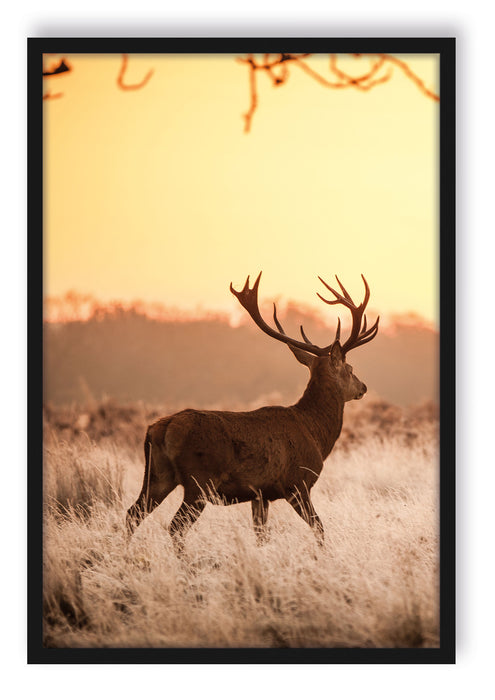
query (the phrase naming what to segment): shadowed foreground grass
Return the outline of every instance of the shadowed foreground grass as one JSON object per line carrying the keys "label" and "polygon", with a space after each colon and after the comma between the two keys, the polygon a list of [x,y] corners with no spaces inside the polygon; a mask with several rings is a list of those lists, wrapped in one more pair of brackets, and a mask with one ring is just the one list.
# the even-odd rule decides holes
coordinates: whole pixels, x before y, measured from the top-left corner
{"label": "shadowed foreground grass", "polygon": [[166,527],[181,500],[180,486],[138,529],[129,543],[125,540],[124,521],[126,508],[135,500],[141,484],[142,466],[135,452],[118,448],[117,439],[95,444],[82,434],[67,444],[52,434],[45,440],[44,645],[52,647],[438,647],[438,465],[436,441],[431,435],[409,444],[394,436],[382,440],[374,436],[351,447],[336,447],[313,491],[315,505],[325,525],[326,541],[323,549],[317,546],[311,531],[286,503],[280,500],[270,506],[268,543],[257,547],[248,504],[226,507],[209,505],[188,535],[183,557],[177,560]]}

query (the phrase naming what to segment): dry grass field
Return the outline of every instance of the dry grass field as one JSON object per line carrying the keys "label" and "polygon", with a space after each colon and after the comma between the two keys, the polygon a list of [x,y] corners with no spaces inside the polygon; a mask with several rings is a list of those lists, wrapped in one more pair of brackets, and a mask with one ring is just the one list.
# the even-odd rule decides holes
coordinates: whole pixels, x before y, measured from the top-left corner
{"label": "dry grass field", "polygon": [[319,549],[309,528],[284,501],[272,503],[269,520],[269,539],[262,547],[256,544],[249,503],[225,507],[209,505],[187,536],[182,558],[176,558],[166,527],[180,502],[179,486],[127,542],[124,526],[126,509],[134,502],[142,483],[143,463],[141,442],[146,424],[162,412],[136,404],[122,406],[109,401],[62,409],[46,408],[44,470],[44,645],[50,647],[437,647],[439,643],[438,596],[438,421],[431,404],[409,411],[370,398],[346,407],[343,432],[313,491],[314,503],[326,529],[326,543]]}

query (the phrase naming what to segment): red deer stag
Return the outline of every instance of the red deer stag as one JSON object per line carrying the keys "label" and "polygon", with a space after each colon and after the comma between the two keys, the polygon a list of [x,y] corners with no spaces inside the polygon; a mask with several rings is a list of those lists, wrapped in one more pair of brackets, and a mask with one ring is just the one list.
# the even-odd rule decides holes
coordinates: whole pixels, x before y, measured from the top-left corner
{"label": "red deer stag", "polygon": [[313,528],[319,542],[323,542],[323,527],[310,498],[310,491],[317,479],[341,431],[345,401],[363,398],[368,388],[353,373],[353,369],[345,360],[347,352],[372,340],[377,335],[379,318],[367,330],[365,311],[370,295],[369,287],[364,277],[365,294],[363,302],[357,306],[337,277],[341,294],[319,278],[336,299],[329,300],[317,294],[326,304],[340,304],[351,310],[352,326],[348,339],[341,345],[339,318],[334,342],[324,347],[313,345],[301,327],[302,341],[288,337],[278,319],[275,304],[273,316],[278,332],[263,320],[258,307],[258,290],[261,272],[251,289],[248,276],[243,291],[236,291],[231,284],[230,289],[258,327],[266,334],[286,344],[298,360],[310,369],[310,378],[304,394],[294,406],[269,406],[246,412],[237,412],[187,409],[159,420],[148,428],[145,440],[145,471],[141,494],[127,512],[127,530],[131,535],[144,517],[153,511],[178,484],[184,487],[183,503],[171,521],[169,531],[180,552],[182,536],[202,512],[210,495],[214,494],[226,504],[251,501],[255,533],[262,540],[270,501],[285,498],[298,514]]}

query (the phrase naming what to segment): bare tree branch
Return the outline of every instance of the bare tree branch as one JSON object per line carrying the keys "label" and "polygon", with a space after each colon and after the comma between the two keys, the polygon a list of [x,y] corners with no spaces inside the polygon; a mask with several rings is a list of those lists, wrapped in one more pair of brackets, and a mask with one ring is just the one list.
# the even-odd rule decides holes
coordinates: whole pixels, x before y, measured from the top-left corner
{"label": "bare tree branch", "polygon": [[[369,71],[360,76],[350,76],[337,66],[337,54],[330,54],[330,70],[342,81],[344,87],[354,87],[361,90],[366,91],[377,85],[387,82],[392,77],[392,71],[390,68],[385,75],[380,78],[373,79],[375,75],[382,67],[386,60],[385,56],[379,56],[372,66]],[[361,54],[354,54],[355,58]]]}
{"label": "bare tree branch", "polygon": [[[383,53],[367,54],[348,54],[357,59],[364,56],[372,60],[370,68],[360,75],[352,75],[343,70],[338,64],[339,54],[329,54],[329,77],[323,75],[308,64],[307,59],[315,55],[310,53],[292,54],[287,53],[273,54],[266,53],[258,61],[252,53],[236,59],[249,67],[249,108],[243,115],[245,134],[250,131],[253,118],[259,104],[257,77],[257,72],[261,70],[267,74],[274,87],[282,85],[288,81],[290,64],[299,68],[322,86],[331,89],[354,88],[361,91],[368,91],[381,84],[385,83],[391,79],[394,67],[398,68],[426,96],[436,101],[440,100],[439,96],[427,87],[424,82],[414,73],[406,62],[392,55]],[[138,90],[145,87],[155,71],[151,68],[141,81],[136,83],[128,83],[124,81],[129,59],[127,54],[122,54],[122,62],[116,81],[119,88],[125,91]],[[73,69],[64,57],[57,65],[49,70],[43,69],[43,78],[51,78],[69,72]],[[49,92],[43,95],[43,99],[55,99],[63,96],[63,92],[55,93]]]}
{"label": "bare tree branch", "polygon": [[152,76],[155,70],[151,68],[141,82],[132,84],[128,84],[124,83],[124,76],[127,69],[128,63],[128,54],[122,54],[122,62],[121,67],[119,73],[117,77],[117,84],[120,89],[125,90],[136,90],[140,89],[145,86]]}
{"label": "bare tree branch", "polygon": [[[59,76],[71,71],[72,67],[68,61],[64,58],[60,59],[59,63],[55,67],[46,70],[44,66],[45,57],[52,54],[44,54],[42,59],[43,63],[42,74],[43,78],[50,78]],[[46,92],[48,93],[43,94],[43,100],[52,99],[56,99],[62,97],[64,93],[61,92],[57,93]]]}
{"label": "bare tree branch", "polygon": [[62,92],[58,93],[46,93],[44,94],[42,99],[45,100],[52,99],[56,99],[62,97],[63,97],[64,93],[60,93]]}
{"label": "bare tree branch", "polygon": [[65,58],[62,58],[59,64],[52,70],[47,71],[43,70],[42,75],[44,77],[48,77],[62,74],[63,73],[72,71],[71,65],[67,63]]}
{"label": "bare tree branch", "polygon": [[390,55],[384,54],[377,54],[383,56],[387,58],[387,60],[391,62],[400,68],[408,78],[412,80],[423,93],[435,101],[440,101],[440,97],[435,93],[427,88],[424,83],[410,68],[407,64],[396,57]]}
{"label": "bare tree branch", "polygon": [[247,59],[237,59],[244,62],[246,62],[249,66],[250,100],[249,110],[243,115],[245,122],[244,132],[249,132],[252,118],[257,107],[258,102],[256,82],[256,72],[257,66],[250,54]]}
{"label": "bare tree branch", "polygon": [[[248,110],[243,116],[245,124],[244,128],[245,134],[250,131],[253,117],[258,105],[257,71],[261,70],[267,72],[275,87],[286,82],[289,76],[289,62],[298,67],[322,86],[333,89],[353,88],[363,91],[367,91],[390,80],[393,74],[393,66],[398,67],[421,91],[426,96],[438,102],[440,97],[427,88],[424,83],[410,68],[405,62],[389,54],[350,54],[356,58],[366,56],[376,58],[369,70],[359,76],[353,76],[347,73],[339,67],[337,54],[329,54],[329,68],[331,79],[323,75],[310,66],[305,60],[314,54],[275,54],[273,59],[271,54],[264,54],[263,58],[257,61],[252,54],[237,60],[249,66],[249,78],[250,104]],[[380,76],[380,72],[386,65],[388,70]]]}

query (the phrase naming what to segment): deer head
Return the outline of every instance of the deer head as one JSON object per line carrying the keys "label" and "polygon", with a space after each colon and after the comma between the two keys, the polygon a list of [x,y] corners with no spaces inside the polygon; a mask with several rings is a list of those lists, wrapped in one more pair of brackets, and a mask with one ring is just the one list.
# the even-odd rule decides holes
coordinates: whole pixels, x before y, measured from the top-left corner
{"label": "deer head", "polygon": [[341,325],[339,317],[334,341],[325,347],[313,345],[300,325],[302,341],[288,336],[277,318],[276,305],[274,304],[273,319],[277,330],[268,325],[261,316],[258,304],[258,289],[262,273],[260,272],[252,288],[249,287],[249,275],[242,290],[237,292],[230,283],[230,289],[260,329],[269,336],[286,344],[298,361],[309,368],[312,376],[318,375],[330,379],[334,387],[338,389],[344,401],[362,398],[368,389],[353,373],[353,368],[346,361],[346,354],[351,350],[371,341],[378,332],[379,316],[371,327],[367,329],[367,321],[364,313],[370,297],[370,291],[366,279],[361,274],[365,287],[364,301],[360,305],[355,304],[347,291],[336,276],[341,292],[334,290],[320,276],[319,279],[336,298],[329,301],[318,293],[320,299],[330,305],[340,304],[351,310],[352,324],[349,336],[343,344],[340,340]]}

